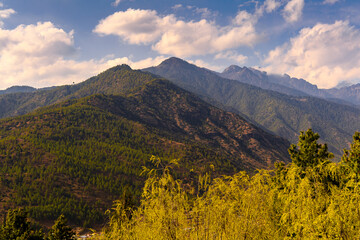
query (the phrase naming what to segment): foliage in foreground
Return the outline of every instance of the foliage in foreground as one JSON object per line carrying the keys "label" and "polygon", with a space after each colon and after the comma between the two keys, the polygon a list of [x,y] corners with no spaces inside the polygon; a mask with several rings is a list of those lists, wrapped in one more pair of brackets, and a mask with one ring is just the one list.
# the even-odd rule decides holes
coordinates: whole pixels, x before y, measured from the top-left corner
{"label": "foliage in foreground", "polygon": [[355,133],[353,142],[350,150],[345,150],[341,163],[337,164],[328,161],[333,155],[328,152],[326,144],[318,144],[319,135],[310,130],[305,133],[301,132],[298,145],[292,145],[289,150],[293,163],[287,166],[277,162],[275,170],[262,170],[251,177],[244,172],[240,172],[230,177],[226,176],[212,180],[206,175],[200,179],[196,191],[190,187],[172,177],[169,168],[165,168],[160,174],[152,174],[146,182],[142,195],[141,206],[136,209],[127,208],[125,201],[118,201],[114,206],[108,227],[104,232],[104,238],[109,239],[319,239],[360,239],[360,233],[360,133]]}
{"label": "foliage in foreground", "polygon": [[75,232],[67,224],[67,219],[61,214],[55,222],[47,236],[47,238],[41,229],[36,229],[36,226],[28,220],[27,213],[24,209],[20,208],[19,209],[9,210],[5,221],[1,227],[0,225],[0,240],[15,240],[75,240]]}

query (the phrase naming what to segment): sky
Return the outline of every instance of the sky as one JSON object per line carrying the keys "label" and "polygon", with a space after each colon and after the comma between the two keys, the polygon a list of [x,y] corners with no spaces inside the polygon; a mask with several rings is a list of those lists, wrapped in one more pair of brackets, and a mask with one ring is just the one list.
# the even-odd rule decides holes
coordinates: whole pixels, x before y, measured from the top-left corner
{"label": "sky", "polygon": [[345,82],[354,84],[360,82],[360,1],[356,0],[221,0],[199,0],[193,1],[155,0],[0,0],[0,90],[16,85],[26,85],[38,88],[59,85],[78,83],[111,67],[120,64],[128,64],[134,69],[139,69],[160,64],[164,60],[173,56],[181,58],[199,66],[220,72],[230,65],[235,65],[251,67],[270,73],[285,74],[298,78],[302,78],[322,88],[332,88]]}

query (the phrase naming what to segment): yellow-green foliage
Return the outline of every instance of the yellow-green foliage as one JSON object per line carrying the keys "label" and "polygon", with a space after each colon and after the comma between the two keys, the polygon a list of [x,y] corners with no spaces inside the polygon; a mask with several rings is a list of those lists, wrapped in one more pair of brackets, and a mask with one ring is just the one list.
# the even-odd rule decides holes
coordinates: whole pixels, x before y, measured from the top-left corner
{"label": "yellow-green foliage", "polygon": [[[354,142],[349,150],[345,152],[342,162],[338,164],[332,163],[323,157],[333,155],[327,152],[326,146],[319,144],[313,147],[317,139],[310,129],[305,135],[310,137],[301,139],[299,145],[291,147],[291,152],[296,153],[297,160],[287,166],[278,162],[273,170],[262,170],[250,177],[246,172],[240,172],[232,176],[226,176],[209,181],[208,175],[200,178],[196,195],[190,187],[171,176],[169,168],[165,168],[160,174],[150,176],[146,182],[143,192],[141,206],[135,210],[125,209],[122,203],[118,202],[113,210],[109,225],[103,236],[107,239],[280,239],[360,239],[360,185],[357,176],[358,172],[357,161],[359,157],[360,138],[358,132],[354,136]],[[306,156],[308,146],[312,146],[309,154],[316,156],[322,156],[320,160],[313,161]]]}

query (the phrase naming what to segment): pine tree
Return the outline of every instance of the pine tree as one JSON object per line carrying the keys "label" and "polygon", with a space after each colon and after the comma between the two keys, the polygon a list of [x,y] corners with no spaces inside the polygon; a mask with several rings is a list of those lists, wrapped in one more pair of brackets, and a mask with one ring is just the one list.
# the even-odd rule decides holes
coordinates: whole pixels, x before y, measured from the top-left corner
{"label": "pine tree", "polygon": [[71,228],[67,224],[67,220],[63,214],[61,214],[52,227],[52,229],[50,230],[48,239],[51,240],[75,240],[75,234]]}
{"label": "pine tree", "polygon": [[349,174],[350,172],[350,177],[353,178],[356,182],[359,180],[360,170],[360,132],[356,132],[353,137],[353,142],[351,146],[350,150],[348,150],[344,149],[344,154],[342,157],[342,162],[346,167],[346,168]]}
{"label": "pine tree", "polygon": [[317,141],[320,137],[318,133],[313,133],[312,129],[308,129],[305,134],[302,130],[300,133],[298,145],[292,144],[288,150],[291,157],[293,163],[298,166],[303,168],[310,167],[314,167],[322,163],[330,162],[328,161],[335,156],[332,153],[328,152],[327,144],[318,144]]}
{"label": "pine tree", "polygon": [[0,232],[0,239],[13,240],[41,240],[43,239],[43,235],[41,231],[34,231],[31,229],[31,225],[29,221],[27,219],[27,212],[25,212],[21,207],[20,209],[10,210],[8,211],[5,223]]}

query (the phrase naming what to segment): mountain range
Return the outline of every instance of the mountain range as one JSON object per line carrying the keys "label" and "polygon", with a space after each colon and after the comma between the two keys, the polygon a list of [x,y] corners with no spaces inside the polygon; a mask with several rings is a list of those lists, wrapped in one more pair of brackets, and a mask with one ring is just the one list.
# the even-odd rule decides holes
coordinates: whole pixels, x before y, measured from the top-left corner
{"label": "mountain range", "polygon": [[360,84],[351,85],[338,88],[324,89],[319,89],[317,86],[310,83],[303,79],[293,78],[286,74],[282,75],[270,74],[253,68],[241,67],[234,65],[232,65],[225,69],[222,73],[218,73],[219,76],[230,79],[237,80],[241,82],[250,84],[265,89],[267,89],[283,93],[294,96],[312,96],[322,98],[342,104],[360,105]]}
{"label": "mountain range", "polygon": [[[186,89],[201,96],[207,101],[211,102],[219,107],[224,106],[228,109],[234,111],[253,123],[278,135],[288,139],[292,142],[296,142],[300,131],[304,131],[310,128],[319,133],[323,141],[328,143],[330,150],[334,152],[338,159],[342,154],[342,149],[348,147],[352,139],[354,132],[360,129],[360,109],[354,106],[341,104],[305,94],[300,94],[288,95],[290,89],[285,87],[287,94],[276,91],[265,89],[246,83],[221,77],[219,73],[214,72],[204,68],[200,68],[187,62],[177,58],[171,58],[154,67],[142,69],[165,78]],[[257,76],[262,76],[265,74],[258,71],[243,69],[243,73],[253,77],[247,77],[249,83],[252,79],[256,79],[261,82]],[[315,91],[317,88],[308,84],[300,79],[300,83],[295,79],[293,84],[304,85],[303,89],[312,89]],[[224,72],[226,73],[235,72],[233,67]]]}
{"label": "mountain range", "polygon": [[[42,91],[3,95],[2,102],[9,97],[24,110],[37,109],[30,113],[0,120],[0,187],[1,191],[0,212],[3,216],[7,209],[21,206],[26,208],[32,218],[45,224],[64,213],[75,226],[91,227],[103,224],[105,220],[104,212],[111,207],[113,201],[124,197],[136,205],[146,176],[141,175],[142,167],[157,168],[149,159],[154,155],[162,159],[163,164],[168,164],[173,159],[179,159],[179,165],[173,168],[174,176],[182,179],[191,186],[195,184],[199,175],[209,172],[214,176],[234,173],[241,170],[252,172],[257,169],[270,168],[275,161],[290,162],[287,150],[290,143],[283,138],[275,136],[248,122],[237,114],[222,110],[207,103],[194,94],[181,88],[167,80],[145,72],[132,70],[129,66],[121,65],[110,69],[77,85],[64,86]],[[8,115],[19,113],[13,110],[8,111]],[[38,108],[40,105],[51,105]]]}
{"label": "mountain range", "polygon": [[[324,141],[328,143],[331,150],[337,155],[337,160],[341,156],[343,148],[348,147],[353,133],[360,129],[359,109],[353,100],[359,98],[359,85],[327,90],[320,89],[302,79],[291,78],[287,75],[280,76],[271,74],[251,68],[241,67],[233,65],[219,73],[195,66],[177,58],[169,58],[158,66],[141,70],[145,72],[149,72],[153,74],[144,74],[141,78],[152,79],[154,74],[170,80],[177,85],[202,97],[202,99],[222,109],[233,112],[263,129],[295,142],[300,131],[312,128],[319,133]],[[112,78],[119,78],[124,77],[119,75],[110,76],[107,71],[79,84],[56,87],[45,89],[36,89],[21,87],[13,88],[6,90],[11,92],[22,91],[17,93],[0,95],[0,118],[15,116],[28,113],[39,107],[61,102],[67,99],[78,98],[98,93],[109,94],[120,94],[135,86],[139,82],[120,83],[113,85]],[[115,68],[130,68],[124,65]]]}
{"label": "mountain range", "polygon": [[[268,74],[252,68],[231,66],[221,73],[198,67],[178,58],[169,58],[157,66],[140,70],[133,70],[127,65],[116,66],[78,84],[38,89],[23,86],[10,88],[0,93],[0,184],[1,193],[0,216],[8,209],[23,206],[29,211],[31,217],[45,224],[57,218],[60,213],[66,213],[71,223],[80,226],[95,226],[104,223],[104,213],[116,199],[125,198],[133,204],[137,204],[145,176],[141,175],[142,167],[157,168],[149,159],[159,157],[165,165],[178,158],[179,164],[173,168],[174,176],[181,179],[190,186],[196,184],[196,177],[209,171],[214,176],[234,173],[241,170],[253,172],[257,169],[271,168],[275,161],[290,162],[287,150],[291,142],[297,142],[299,132],[310,128],[319,133],[323,142],[327,143],[339,160],[343,148],[347,148],[355,131],[360,130],[360,109],[353,104],[358,92],[357,85],[324,91],[302,79]],[[344,99],[341,94],[348,94],[349,99]]]}

